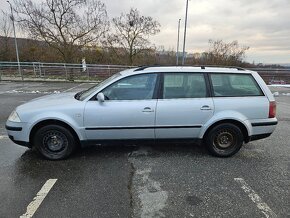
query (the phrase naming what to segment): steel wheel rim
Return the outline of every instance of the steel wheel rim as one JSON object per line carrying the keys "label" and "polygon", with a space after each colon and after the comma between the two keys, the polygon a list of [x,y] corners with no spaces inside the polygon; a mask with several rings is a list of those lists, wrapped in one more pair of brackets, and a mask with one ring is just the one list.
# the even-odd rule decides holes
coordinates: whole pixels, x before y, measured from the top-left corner
{"label": "steel wheel rim", "polygon": [[227,149],[233,146],[234,145],[236,140],[234,135],[233,132],[224,129],[224,130],[219,131],[215,136],[213,141],[215,146],[216,147],[222,149]]}
{"label": "steel wheel rim", "polygon": [[63,150],[67,147],[68,143],[67,137],[61,132],[56,130],[50,130],[45,133],[43,139],[43,144],[45,148],[46,149],[51,152],[59,152]]}

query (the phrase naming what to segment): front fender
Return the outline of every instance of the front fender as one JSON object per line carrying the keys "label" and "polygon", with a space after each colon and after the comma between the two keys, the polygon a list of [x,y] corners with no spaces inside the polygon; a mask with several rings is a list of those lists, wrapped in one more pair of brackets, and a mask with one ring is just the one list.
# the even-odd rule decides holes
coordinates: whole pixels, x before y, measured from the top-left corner
{"label": "front fender", "polygon": [[75,131],[78,136],[80,140],[84,140],[84,129],[82,126],[83,120],[81,115],[80,117],[76,116],[72,117],[60,112],[52,112],[50,113],[44,113],[38,114],[31,119],[29,123],[30,123],[29,132],[29,136],[33,127],[37,124],[43,121],[48,120],[57,120],[67,124],[68,125]]}

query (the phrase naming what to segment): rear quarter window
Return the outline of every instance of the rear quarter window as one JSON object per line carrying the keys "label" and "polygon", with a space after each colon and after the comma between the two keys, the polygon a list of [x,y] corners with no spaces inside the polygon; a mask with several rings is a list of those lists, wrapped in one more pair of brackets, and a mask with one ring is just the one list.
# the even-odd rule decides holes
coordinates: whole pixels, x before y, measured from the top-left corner
{"label": "rear quarter window", "polygon": [[213,88],[213,95],[216,97],[232,97],[253,96],[262,96],[264,95],[262,91],[257,83],[251,74],[229,74],[223,73],[225,74],[210,74],[210,77]]}

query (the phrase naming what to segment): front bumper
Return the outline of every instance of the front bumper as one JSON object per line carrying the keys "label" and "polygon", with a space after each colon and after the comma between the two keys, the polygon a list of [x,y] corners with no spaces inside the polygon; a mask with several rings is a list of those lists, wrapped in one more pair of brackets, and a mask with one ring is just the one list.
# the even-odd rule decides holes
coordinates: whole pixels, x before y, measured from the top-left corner
{"label": "front bumper", "polygon": [[29,142],[29,132],[28,123],[20,122],[15,122],[7,121],[5,127],[7,131],[8,137],[15,143],[23,146],[30,147]]}
{"label": "front bumper", "polygon": [[31,148],[31,146],[29,142],[15,140],[13,136],[9,135],[8,135],[11,141],[12,141],[16,144],[27,147]]}

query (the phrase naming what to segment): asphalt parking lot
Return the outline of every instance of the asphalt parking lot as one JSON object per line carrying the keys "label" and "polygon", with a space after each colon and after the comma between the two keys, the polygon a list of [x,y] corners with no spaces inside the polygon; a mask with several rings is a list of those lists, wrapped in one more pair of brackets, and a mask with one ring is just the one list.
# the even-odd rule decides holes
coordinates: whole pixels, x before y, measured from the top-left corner
{"label": "asphalt parking lot", "polygon": [[284,217],[290,217],[290,96],[282,93],[290,93],[290,88],[280,89],[276,87],[274,91],[281,91],[280,95],[276,98],[278,106],[278,116],[279,123],[275,132],[267,139],[252,142],[245,145],[238,154],[230,158],[217,158],[210,156],[202,146],[192,145],[176,145],[93,147],[82,150],[68,159],[61,161],[49,161],[42,158],[36,151],[21,147],[11,142],[7,136],[4,128],[6,120],[10,113],[16,106],[29,100],[43,95],[68,91],[80,91],[93,85],[85,83],[42,83],[0,82],[0,100],[1,104],[0,117],[0,217],[49,217]]}

